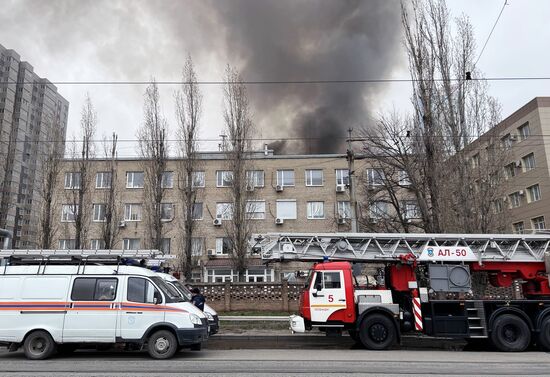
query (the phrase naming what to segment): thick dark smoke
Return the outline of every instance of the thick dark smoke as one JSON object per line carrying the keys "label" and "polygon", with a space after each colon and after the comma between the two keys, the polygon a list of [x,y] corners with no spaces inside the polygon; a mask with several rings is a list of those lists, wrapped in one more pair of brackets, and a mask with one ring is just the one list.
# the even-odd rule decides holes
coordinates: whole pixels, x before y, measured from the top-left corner
{"label": "thick dark smoke", "polygon": [[[58,66],[61,78],[67,78],[63,67],[70,67],[74,79],[142,80],[154,76],[160,79],[178,79],[187,53],[192,55],[199,72],[217,72],[218,77],[199,77],[208,80],[219,80],[227,62],[238,69],[246,81],[293,81],[369,79],[387,77],[402,60],[400,56],[400,2],[395,0],[133,0],[22,0],[8,3],[9,8],[0,21],[14,31],[19,30],[29,43],[33,43]],[[385,87],[380,84],[355,83],[333,84],[286,84],[252,85],[248,86],[255,123],[262,138],[299,138],[301,142],[291,141],[279,145],[280,151],[295,153],[343,152],[347,129],[366,125],[378,95]],[[127,111],[141,112],[127,106],[141,106],[141,88],[137,88],[134,98],[126,98]],[[110,87],[106,89],[106,97],[121,101]],[[79,58],[80,66],[67,57],[73,55]],[[221,124],[208,124],[212,128],[221,128]],[[109,111],[115,112],[118,106],[114,103]],[[82,65],[87,56],[91,60]],[[83,90],[71,87],[65,90]]]}

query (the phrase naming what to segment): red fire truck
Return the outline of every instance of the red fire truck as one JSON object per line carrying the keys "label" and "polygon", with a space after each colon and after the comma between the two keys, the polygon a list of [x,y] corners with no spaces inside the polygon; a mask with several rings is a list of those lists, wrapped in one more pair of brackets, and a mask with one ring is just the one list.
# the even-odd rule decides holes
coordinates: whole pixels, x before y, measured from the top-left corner
{"label": "red fire truck", "polygon": [[525,235],[395,234],[330,233],[322,234],[271,233],[255,236],[253,251],[259,252],[267,263],[277,261],[315,261],[300,299],[300,315],[291,316],[291,328],[295,333],[317,328],[329,334],[341,334],[344,330],[367,348],[378,350],[387,349],[399,341],[402,334],[415,331],[430,336],[439,336],[479,341],[488,340],[499,351],[523,351],[533,343],[545,350],[550,350],[550,289],[548,277],[550,266],[550,236],[542,234]]}

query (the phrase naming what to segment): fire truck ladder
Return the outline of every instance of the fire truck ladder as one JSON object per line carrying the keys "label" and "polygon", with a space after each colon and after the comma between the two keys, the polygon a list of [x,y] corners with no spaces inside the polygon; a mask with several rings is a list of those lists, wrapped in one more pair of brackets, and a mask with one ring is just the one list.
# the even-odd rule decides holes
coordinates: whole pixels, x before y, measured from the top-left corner
{"label": "fire truck ladder", "polygon": [[485,262],[545,262],[545,253],[550,252],[550,235],[542,234],[521,235],[497,234],[427,234],[393,233],[268,233],[263,235],[255,235],[252,239],[252,252],[260,253],[262,258],[267,261],[300,260],[319,261],[327,258],[331,260],[342,260],[360,262],[377,262],[394,261],[413,256],[417,259],[427,247],[467,247],[473,252],[477,260],[481,265]]}

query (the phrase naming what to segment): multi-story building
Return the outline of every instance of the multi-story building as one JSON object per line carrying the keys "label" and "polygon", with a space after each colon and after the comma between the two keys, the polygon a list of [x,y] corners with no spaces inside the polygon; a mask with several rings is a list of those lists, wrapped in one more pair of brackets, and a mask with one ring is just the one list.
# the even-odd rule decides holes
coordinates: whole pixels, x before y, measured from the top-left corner
{"label": "multi-story building", "polygon": [[504,179],[502,183],[503,195],[502,200],[497,201],[495,211],[506,211],[506,221],[503,232],[524,233],[547,230],[550,217],[550,97],[536,97],[502,121],[489,132],[497,135],[500,140],[500,146],[506,153],[506,158],[503,164]]}
{"label": "multi-story building", "polygon": [[37,246],[36,241],[39,211],[41,204],[41,197],[38,191],[41,186],[41,158],[48,149],[55,147],[63,150],[67,124],[68,110],[68,102],[57,92],[57,88],[46,79],[38,77],[28,62],[22,61],[17,53],[0,45],[0,226],[13,232],[12,248],[32,248]]}
{"label": "multi-story building", "polygon": [[[250,161],[248,196],[252,204],[249,216],[253,233],[280,232],[350,232],[350,209],[348,164],[345,155],[274,155],[272,150],[253,152]],[[196,267],[193,279],[212,282],[235,279],[237,273],[228,255],[229,245],[224,224],[231,219],[230,175],[223,151],[200,154],[199,168],[194,180],[198,198],[193,213],[196,223],[193,241]],[[116,177],[113,181],[120,206],[117,221],[119,227],[115,248],[130,249],[147,248],[144,194],[146,182],[142,159],[117,159],[116,164]],[[177,255],[181,254],[183,239],[183,216],[180,184],[182,176],[178,172],[178,159],[170,159],[162,180],[166,189],[162,211],[164,230],[163,251]],[[90,214],[88,235],[83,248],[103,248],[101,228],[104,220],[105,191],[111,188],[111,174],[105,170],[109,161],[98,159],[92,161],[93,171],[91,202],[86,204]],[[72,160],[64,160],[56,202],[61,206],[57,210],[61,224],[57,235],[59,248],[74,248],[74,217],[72,213],[74,192],[78,187],[79,179]],[[287,264],[284,270],[264,266],[258,258],[249,258],[246,281],[278,281],[284,273],[295,273],[297,266]],[[361,170],[364,162],[356,163],[357,171]]]}

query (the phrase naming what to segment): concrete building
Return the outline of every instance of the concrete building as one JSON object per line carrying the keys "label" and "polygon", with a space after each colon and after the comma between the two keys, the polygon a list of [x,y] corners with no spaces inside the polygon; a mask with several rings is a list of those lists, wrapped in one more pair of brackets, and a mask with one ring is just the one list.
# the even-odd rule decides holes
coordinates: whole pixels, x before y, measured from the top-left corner
{"label": "concrete building", "polygon": [[[14,236],[11,247],[32,248],[37,246],[36,241],[39,211],[41,204],[41,198],[37,189],[41,184],[41,157],[50,148],[64,148],[68,114],[68,102],[57,92],[57,88],[46,79],[39,77],[28,62],[22,61],[17,53],[0,45],[0,228],[5,228],[13,232]],[[61,143],[53,142],[62,139]]]}
{"label": "concrete building", "polygon": [[[345,155],[274,155],[272,150],[255,152],[252,156],[250,173],[253,184],[250,200],[255,204],[250,216],[254,233],[279,232],[350,232],[350,204],[348,184],[348,167]],[[221,152],[201,153],[199,172],[194,179],[198,197],[194,216],[196,220],[195,254],[196,269],[193,280],[214,282],[235,279],[236,273],[229,258],[224,223],[232,218],[227,208],[230,202],[230,190],[225,168],[225,155]],[[116,178],[114,183],[117,188],[119,207],[119,231],[115,248],[132,249],[149,247],[145,238],[144,177],[142,161],[138,159],[119,159],[116,163]],[[178,160],[169,160],[164,177],[166,184],[165,205],[165,232],[164,251],[178,255],[182,251],[183,217]],[[89,231],[85,248],[102,248],[101,231],[104,213],[102,209],[106,191],[110,186],[111,176],[105,172],[107,161],[99,159],[93,161],[93,190],[90,209]],[[74,227],[71,206],[76,179],[72,161],[65,160],[60,178],[58,194],[60,227],[57,235],[59,248],[74,248]],[[287,265],[283,271],[263,266],[259,258],[250,258],[246,281],[278,281],[285,274],[294,273],[299,266]],[[358,162],[355,167],[360,171],[364,162]]]}

